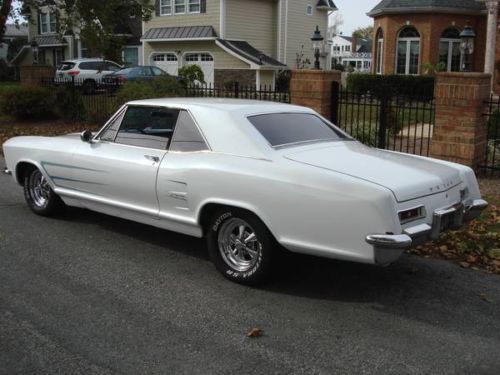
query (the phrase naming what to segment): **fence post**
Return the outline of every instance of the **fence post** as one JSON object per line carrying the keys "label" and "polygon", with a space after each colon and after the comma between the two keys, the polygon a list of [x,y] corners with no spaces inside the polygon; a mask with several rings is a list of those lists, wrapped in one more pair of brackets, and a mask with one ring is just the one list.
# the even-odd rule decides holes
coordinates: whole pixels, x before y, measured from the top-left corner
{"label": "fence post", "polygon": [[390,97],[384,95],[380,99],[380,108],[379,129],[377,143],[377,148],[384,149],[386,148],[387,128],[388,123],[389,109]]}
{"label": "fence post", "polygon": [[235,98],[239,98],[239,83],[237,80],[234,84],[234,92]]}
{"label": "fence post", "polygon": [[338,125],[338,116],[339,102],[340,88],[340,84],[337,80],[332,82],[331,104],[331,122],[336,125]]}
{"label": "fence post", "polygon": [[490,99],[491,81],[491,75],[482,73],[462,73],[454,72],[452,73],[437,73],[435,93],[436,101],[435,123],[433,136],[431,144],[431,156],[437,158],[460,163],[476,168],[485,161],[487,142],[486,115],[485,117],[486,103]]}
{"label": "fence post", "polygon": [[290,89],[291,103],[309,107],[316,111],[328,119],[332,119],[332,82],[336,81],[341,82],[341,71],[307,70],[293,70],[290,85]]}

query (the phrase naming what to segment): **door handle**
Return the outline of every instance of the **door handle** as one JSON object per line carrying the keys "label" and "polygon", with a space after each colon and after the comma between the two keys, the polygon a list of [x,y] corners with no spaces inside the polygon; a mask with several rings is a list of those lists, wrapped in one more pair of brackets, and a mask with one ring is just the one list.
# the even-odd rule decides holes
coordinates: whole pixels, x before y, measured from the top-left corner
{"label": "door handle", "polygon": [[160,160],[160,158],[156,156],[148,155],[144,155],[145,158],[156,163],[158,163]]}

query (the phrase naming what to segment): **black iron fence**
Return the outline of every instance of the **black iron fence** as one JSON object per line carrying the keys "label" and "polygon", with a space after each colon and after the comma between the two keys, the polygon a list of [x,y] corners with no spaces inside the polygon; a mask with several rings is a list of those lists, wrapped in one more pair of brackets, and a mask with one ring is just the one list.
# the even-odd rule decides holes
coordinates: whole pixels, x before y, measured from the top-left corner
{"label": "black iron fence", "polygon": [[[66,78],[47,79],[42,82],[42,86],[51,89],[65,105],[70,114],[68,118],[98,124],[102,124],[124,103],[118,92],[124,83],[120,81],[104,79],[85,79],[77,77],[64,77]],[[186,85],[179,82],[179,87],[175,90],[175,96],[250,99],[286,103],[290,103],[290,95],[288,91],[283,92],[275,90],[269,85],[263,85],[259,87],[242,85],[235,83],[228,85],[219,86],[211,84],[205,85]],[[163,97],[160,93],[157,97]]]}
{"label": "black iron fence", "polygon": [[492,177],[500,177],[500,97],[496,95],[492,95],[489,101],[486,102],[487,108],[487,112],[483,115],[487,116],[487,139],[486,152],[483,161],[479,167],[481,172]]}
{"label": "black iron fence", "polygon": [[427,95],[396,96],[373,94],[368,91],[364,92],[355,92],[341,86],[334,81],[332,89],[332,121],[355,138],[364,143],[374,147],[402,152],[428,156],[430,152],[430,143],[432,139],[435,115],[435,105],[434,98]]}

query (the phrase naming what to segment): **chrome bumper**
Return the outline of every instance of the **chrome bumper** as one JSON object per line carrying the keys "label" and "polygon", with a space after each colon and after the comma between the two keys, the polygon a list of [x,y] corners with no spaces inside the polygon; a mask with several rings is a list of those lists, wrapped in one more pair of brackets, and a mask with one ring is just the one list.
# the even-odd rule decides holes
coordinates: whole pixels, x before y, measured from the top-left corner
{"label": "chrome bumper", "polygon": [[489,205],[482,198],[464,203],[459,203],[445,208],[434,210],[432,226],[427,224],[422,224],[404,229],[403,234],[371,234],[366,236],[366,242],[374,247],[375,257],[376,264],[388,264],[396,260],[402,254],[404,250],[418,245],[430,240],[437,239],[442,231],[449,229],[458,229],[464,222],[469,221],[479,216],[482,211]]}
{"label": "chrome bumper", "polygon": [[6,166],[3,171],[3,173],[8,175],[12,175],[12,173]]}

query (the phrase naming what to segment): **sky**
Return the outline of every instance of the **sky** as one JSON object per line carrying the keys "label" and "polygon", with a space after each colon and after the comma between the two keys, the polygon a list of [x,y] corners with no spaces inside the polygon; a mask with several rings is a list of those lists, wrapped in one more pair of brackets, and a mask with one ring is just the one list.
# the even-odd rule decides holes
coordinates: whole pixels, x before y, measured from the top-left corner
{"label": "sky", "polygon": [[344,22],[340,29],[344,35],[351,35],[353,31],[359,27],[373,25],[373,19],[367,16],[365,14],[375,7],[381,0],[333,0],[342,15]]}

